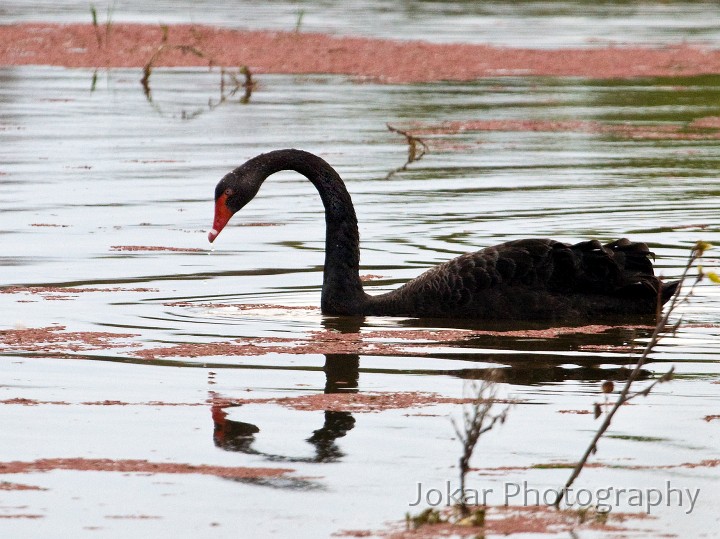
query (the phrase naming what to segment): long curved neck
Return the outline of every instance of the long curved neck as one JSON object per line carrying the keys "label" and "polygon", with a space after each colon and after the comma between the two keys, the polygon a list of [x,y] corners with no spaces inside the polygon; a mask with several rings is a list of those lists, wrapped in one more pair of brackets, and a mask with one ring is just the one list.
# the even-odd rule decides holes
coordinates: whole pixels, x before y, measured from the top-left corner
{"label": "long curved neck", "polygon": [[359,276],[359,235],[356,216],[350,195],[338,173],[325,161],[319,157],[301,150],[288,149],[270,152],[257,157],[257,165],[262,171],[262,179],[280,170],[293,170],[307,177],[317,189],[325,209],[326,231],[326,251],[321,305],[323,313],[344,315],[361,313],[363,304],[367,301]]}

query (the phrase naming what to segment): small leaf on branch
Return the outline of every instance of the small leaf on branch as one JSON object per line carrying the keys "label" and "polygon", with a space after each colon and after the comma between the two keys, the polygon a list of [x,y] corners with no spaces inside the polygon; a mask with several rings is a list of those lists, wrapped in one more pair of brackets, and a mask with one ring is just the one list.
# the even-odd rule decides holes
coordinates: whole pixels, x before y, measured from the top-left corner
{"label": "small leaf on branch", "polygon": [[704,241],[697,241],[693,249],[693,253],[697,256],[699,257],[703,256],[704,252],[709,249],[712,248],[712,244],[709,243]]}

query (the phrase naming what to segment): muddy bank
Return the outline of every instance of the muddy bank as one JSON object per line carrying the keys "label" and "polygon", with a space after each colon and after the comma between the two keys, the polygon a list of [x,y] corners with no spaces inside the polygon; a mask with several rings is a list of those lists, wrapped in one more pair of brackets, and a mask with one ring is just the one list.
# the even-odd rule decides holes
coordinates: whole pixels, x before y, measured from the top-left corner
{"label": "muddy bank", "polygon": [[0,26],[0,65],[52,65],[70,67],[142,67],[155,55],[153,66],[206,66],[210,64],[228,66],[247,66],[256,73],[305,74],[317,73],[351,75],[386,82],[421,82],[445,80],[470,80],[483,77],[524,75],[577,76],[596,78],[622,78],[656,76],[685,76],[720,73],[720,50],[684,45],[661,48],[628,46],[593,49],[571,49],[539,50],[464,44],[436,44],[418,41],[400,41],[353,37],[333,37],[322,34],[236,30],[196,25],[174,25],[167,28],[167,39],[160,54],[156,54],[163,41],[163,30],[160,25],[114,23],[107,32],[104,27],[95,28],[90,24],[27,24]]}

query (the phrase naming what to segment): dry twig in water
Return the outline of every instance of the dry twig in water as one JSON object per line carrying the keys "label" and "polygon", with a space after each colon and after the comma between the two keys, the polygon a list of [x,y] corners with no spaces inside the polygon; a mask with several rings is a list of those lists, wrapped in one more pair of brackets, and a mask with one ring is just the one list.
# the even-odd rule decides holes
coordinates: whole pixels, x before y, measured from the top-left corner
{"label": "dry twig in water", "polygon": [[406,512],[406,529],[413,530],[428,524],[448,523],[463,526],[483,527],[485,523],[485,515],[486,507],[475,505],[471,508],[468,504],[467,492],[465,487],[467,474],[470,468],[470,460],[481,435],[489,431],[499,423],[505,423],[511,404],[506,406],[503,410],[496,414],[492,413],[493,406],[498,402],[497,396],[497,371],[493,370],[481,382],[473,381],[470,385],[470,390],[472,402],[463,406],[463,421],[459,426],[453,418],[452,423],[456,433],[463,446],[463,452],[459,461],[460,477],[459,500],[453,515],[442,514],[435,508],[427,508],[419,514],[414,516]]}
{"label": "dry twig in water", "polygon": [[463,422],[459,426],[453,419],[453,426],[457,435],[463,446],[463,452],[459,461],[461,499],[459,504],[459,508],[462,515],[469,515],[465,494],[466,476],[469,470],[470,460],[480,436],[489,431],[498,423],[504,423],[512,405],[507,405],[503,410],[496,414],[491,414],[493,407],[497,401],[497,375],[492,371],[488,377],[479,382],[473,380],[471,387],[473,402],[469,405],[463,407]]}
{"label": "dry twig in water", "polygon": [[394,127],[389,124],[386,124],[387,128],[392,132],[399,134],[405,137],[408,145],[408,158],[404,165],[390,172],[385,178],[388,179],[397,173],[406,170],[410,164],[421,159],[428,152],[428,146],[423,140],[415,136],[408,130],[403,130]]}

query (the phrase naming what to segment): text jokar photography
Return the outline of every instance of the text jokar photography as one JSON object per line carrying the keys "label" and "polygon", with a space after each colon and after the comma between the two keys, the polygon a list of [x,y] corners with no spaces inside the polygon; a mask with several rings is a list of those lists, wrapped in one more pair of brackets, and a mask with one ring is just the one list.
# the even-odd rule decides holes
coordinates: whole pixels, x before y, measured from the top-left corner
{"label": "text jokar photography", "polygon": [[[610,512],[617,509],[640,509],[648,514],[652,514],[653,510],[660,507],[677,508],[688,514],[692,514],[702,489],[673,484],[670,480],[666,480],[662,486],[638,488],[614,486],[607,486],[599,488],[569,488],[565,490],[562,505],[568,508],[595,508],[601,512]],[[528,507],[533,506],[553,506],[560,492],[559,489],[547,487],[534,487],[525,482],[505,482],[499,487],[476,489],[455,487],[450,480],[439,486],[427,486],[422,483],[417,483],[409,506],[449,507],[463,502],[472,506],[516,505]]]}

